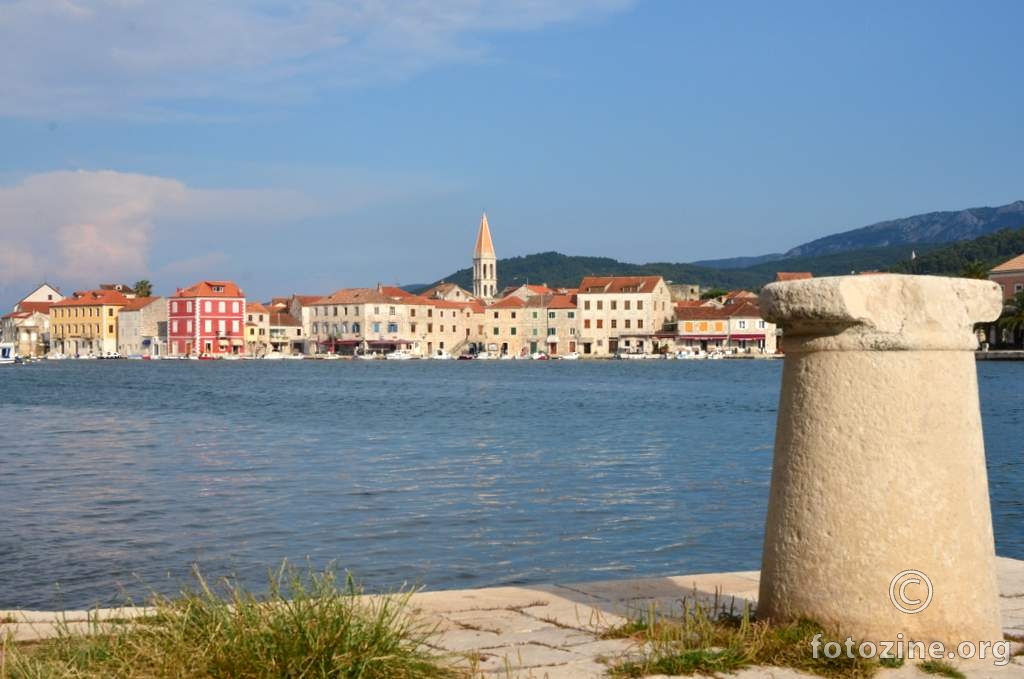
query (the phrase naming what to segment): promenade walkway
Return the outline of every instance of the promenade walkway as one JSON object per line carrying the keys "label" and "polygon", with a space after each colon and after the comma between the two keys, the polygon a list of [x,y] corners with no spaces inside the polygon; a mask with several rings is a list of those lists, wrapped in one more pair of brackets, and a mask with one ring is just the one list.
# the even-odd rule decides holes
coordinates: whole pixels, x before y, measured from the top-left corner
{"label": "promenade walkway", "polygon": [[[537,586],[422,592],[414,596],[411,604],[439,627],[433,643],[438,650],[472,656],[482,677],[578,679],[606,676],[607,660],[623,657],[635,649],[630,641],[601,639],[601,631],[625,621],[632,612],[645,611],[652,602],[664,613],[679,609],[680,600],[694,596],[736,598],[737,606],[755,601],[758,589],[758,571]],[[88,630],[86,611],[46,612],[0,611],[0,635],[9,634],[21,642],[42,639],[56,634],[56,622],[62,616],[71,630]],[[998,559],[1001,611],[1005,633],[1024,637],[1024,560]],[[1018,656],[1007,666],[995,667],[988,663],[966,663],[960,667],[971,679],[1024,678],[1024,657]],[[742,679],[784,679],[805,676],[787,669],[755,667],[733,675]],[[930,676],[909,665],[896,670],[882,670],[877,676],[881,679],[901,679]],[[146,613],[144,609],[106,609],[99,614],[101,619],[125,619]],[[1015,644],[1014,651],[1024,651],[1024,644]]]}

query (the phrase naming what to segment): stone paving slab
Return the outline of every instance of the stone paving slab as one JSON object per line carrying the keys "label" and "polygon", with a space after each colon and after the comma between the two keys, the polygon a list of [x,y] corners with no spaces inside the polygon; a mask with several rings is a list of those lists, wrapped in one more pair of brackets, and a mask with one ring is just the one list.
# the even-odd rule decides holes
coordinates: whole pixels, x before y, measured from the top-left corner
{"label": "stone paving slab", "polygon": [[[537,586],[422,592],[411,597],[411,606],[439,630],[430,643],[440,652],[463,658],[485,679],[588,679],[606,676],[609,660],[626,657],[637,649],[632,641],[600,639],[602,632],[655,605],[661,614],[670,614],[683,600],[728,603],[735,600],[737,609],[756,600],[759,574],[755,571]],[[19,641],[42,640],[56,635],[61,626],[77,634],[96,631],[98,623],[130,620],[153,611],[144,607],[85,611],[43,612],[31,611],[0,611],[0,635]],[[1024,561],[1001,558],[997,560],[1004,631],[1024,637]],[[1024,679],[1024,657],[1018,657],[1009,665],[997,668],[987,663],[967,663],[960,666],[970,679]],[[795,679],[809,676],[784,668],[750,668],[733,675],[739,679]],[[921,679],[928,676],[909,665],[897,670],[882,670],[879,679]]]}

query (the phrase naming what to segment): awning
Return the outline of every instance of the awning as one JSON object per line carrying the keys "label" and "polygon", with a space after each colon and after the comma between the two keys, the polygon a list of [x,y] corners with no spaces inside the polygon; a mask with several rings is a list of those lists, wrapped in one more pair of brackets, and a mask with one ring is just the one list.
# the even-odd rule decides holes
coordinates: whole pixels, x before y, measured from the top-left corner
{"label": "awning", "polygon": [[551,344],[558,343],[559,340],[557,336],[547,336],[546,341],[547,343]]}
{"label": "awning", "polygon": [[761,340],[765,339],[765,334],[734,334],[730,336],[730,339],[735,340]]}
{"label": "awning", "polygon": [[358,346],[363,341],[356,339],[335,340],[329,339],[320,341],[317,343],[322,346]]}
{"label": "awning", "polygon": [[233,338],[231,341],[231,345],[234,346],[243,346],[244,344],[243,339]]}
{"label": "awning", "polygon": [[410,340],[400,339],[395,339],[391,340],[373,340],[367,343],[371,346],[389,346],[403,344],[411,344],[414,342]]}
{"label": "awning", "polygon": [[728,336],[723,334],[719,335],[692,335],[688,334],[686,335],[680,335],[676,338],[679,340],[714,341],[724,340],[728,339]]}

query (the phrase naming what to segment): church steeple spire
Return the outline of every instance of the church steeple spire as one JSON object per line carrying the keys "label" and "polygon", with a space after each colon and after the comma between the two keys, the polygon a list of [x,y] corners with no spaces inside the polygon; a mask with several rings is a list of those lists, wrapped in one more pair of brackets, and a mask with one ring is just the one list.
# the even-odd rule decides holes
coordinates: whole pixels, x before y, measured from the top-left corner
{"label": "church steeple spire", "polygon": [[497,259],[486,213],[482,213],[474,251],[473,262],[474,296],[490,301],[497,293],[497,282],[496,265]]}

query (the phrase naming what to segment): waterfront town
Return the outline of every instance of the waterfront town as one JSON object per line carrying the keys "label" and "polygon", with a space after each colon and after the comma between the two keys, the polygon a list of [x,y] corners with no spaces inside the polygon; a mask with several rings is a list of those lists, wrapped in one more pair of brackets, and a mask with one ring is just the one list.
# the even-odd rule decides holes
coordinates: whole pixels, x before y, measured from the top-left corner
{"label": "waterfront town", "polygon": [[[528,283],[499,289],[497,257],[486,213],[479,224],[472,260],[473,291],[445,281],[417,294],[396,286],[339,289],[324,295],[289,295],[262,302],[248,300],[242,288],[230,280],[201,280],[164,297],[126,284],[111,283],[65,295],[55,286],[44,282],[26,295],[0,322],[0,341],[11,358],[263,358],[480,358],[691,358],[772,357],[778,353],[777,327],[762,317],[756,293],[740,289],[710,296],[697,285],[673,283],[660,276],[587,275],[573,289]],[[1024,258],[1023,254],[992,269],[988,277],[1002,286],[1005,300],[1024,290]],[[979,335],[979,342],[1000,343],[999,329],[993,327]],[[778,281],[812,277],[808,272],[778,272]]]}

